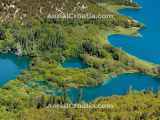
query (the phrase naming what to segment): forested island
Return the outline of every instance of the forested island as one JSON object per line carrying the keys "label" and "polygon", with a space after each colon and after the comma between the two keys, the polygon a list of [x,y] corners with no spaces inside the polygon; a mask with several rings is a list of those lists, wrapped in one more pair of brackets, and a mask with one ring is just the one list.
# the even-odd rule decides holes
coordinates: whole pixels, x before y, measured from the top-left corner
{"label": "forested island", "polygon": [[[139,36],[138,30],[144,27],[143,24],[131,19],[130,17],[120,15],[117,11],[122,8],[129,8],[138,9],[140,8],[139,4],[126,0],[47,0],[7,0],[1,0],[0,11],[0,54],[14,54],[18,56],[26,56],[30,58],[30,62],[28,68],[22,71],[20,75],[14,80],[10,81],[0,88],[0,119],[5,120],[104,120],[125,120],[129,119],[133,120],[140,119],[155,119],[159,117],[159,91],[155,94],[151,90],[140,92],[129,90],[127,95],[121,96],[115,96],[99,98],[89,104],[106,104],[111,103],[114,107],[113,109],[101,110],[93,109],[89,110],[73,109],[50,109],[46,107],[49,105],[59,104],[63,105],[72,102],[67,94],[67,89],[72,88],[79,88],[90,86],[96,86],[104,83],[104,81],[120,74],[129,73],[141,73],[150,75],[157,78],[160,74],[160,66],[157,64],[142,60],[125,52],[121,49],[113,46],[108,42],[107,37],[114,34],[123,34],[133,36]],[[82,14],[91,13],[95,15],[105,14],[113,16],[105,19],[55,19],[49,16],[56,14],[66,14],[70,12],[74,14]],[[67,68],[63,66],[63,63],[68,60],[77,58],[86,65],[84,68]],[[77,103],[85,103],[81,98],[80,94]],[[61,91],[61,95],[57,95],[57,91]]]}

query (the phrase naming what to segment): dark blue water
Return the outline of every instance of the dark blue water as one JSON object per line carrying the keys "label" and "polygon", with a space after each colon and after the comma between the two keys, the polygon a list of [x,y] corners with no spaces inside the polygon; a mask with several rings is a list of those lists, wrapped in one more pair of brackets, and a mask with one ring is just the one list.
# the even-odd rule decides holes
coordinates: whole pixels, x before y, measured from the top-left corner
{"label": "dark blue water", "polygon": [[122,35],[114,35],[109,37],[109,40],[111,44],[115,46],[120,47],[124,50],[131,54],[136,56],[142,59],[156,63],[160,63],[160,12],[159,14],[160,10],[159,4],[160,6],[160,0],[153,0],[155,1],[147,0],[135,0],[143,7],[139,10],[127,9],[120,10],[120,12],[121,14],[129,16],[145,24],[145,28],[140,30],[140,32],[143,37],[130,37]]}
{"label": "dark blue water", "polygon": [[14,55],[10,54],[0,54],[0,86],[4,85],[4,84],[10,80],[17,78],[15,77],[19,75],[21,71],[28,67],[29,63],[29,58],[25,57],[18,57]]}
{"label": "dark blue water", "polygon": [[65,61],[62,65],[63,67],[68,68],[81,68],[82,69],[87,67],[88,65],[84,63],[81,59],[77,58],[70,58],[72,59],[65,60]]}
{"label": "dark blue water", "polygon": [[[141,33],[143,37],[132,37],[121,35],[113,35],[109,37],[109,40],[111,44],[117,47],[121,48],[127,52],[140,58],[149,61],[156,63],[160,63],[160,13],[159,15],[160,9],[160,0],[153,0],[155,1],[147,0],[137,0],[137,1],[142,7],[143,8],[139,10],[127,9],[120,10],[121,14],[129,16],[145,24],[145,28],[140,30],[139,32]],[[150,76],[142,74],[137,73],[135,74],[127,74],[121,75],[108,81],[105,82],[108,82],[104,84],[99,86],[93,87],[82,88],[83,94],[83,100],[88,102],[95,99],[95,98],[107,96],[118,95],[122,95],[127,93],[129,89],[130,86],[132,86],[132,89],[142,91],[140,90],[153,89],[153,91],[157,91],[159,89],[160,85],[160,79],[158,78],[153,78]],[[78,99],[78,95],[80,91],[79,89],[70,89],[68,93],[71,97],[72,101],[74,101],[74,102]]]}

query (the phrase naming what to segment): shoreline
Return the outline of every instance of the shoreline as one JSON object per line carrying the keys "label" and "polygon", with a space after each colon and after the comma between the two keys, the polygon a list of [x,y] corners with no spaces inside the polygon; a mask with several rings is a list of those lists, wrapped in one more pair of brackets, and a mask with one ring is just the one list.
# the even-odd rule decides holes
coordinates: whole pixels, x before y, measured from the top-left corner
{"label": "shoreline", "polygon": [[[104,40],[108,43],[105,44],[110,44],[113,48],[117,48],[116,47],[109,43],[109,39],[108,41],[109,36],[116,35],[126,35],[134,37],[137,37],[139,33],[138,34],[138,30],[142,29],[140,28],[142,27],[133,27],[126,29],[128,28],[122,28],[124,27],[117,26],[117,27],[112,29],[110,32],[106,32],[102,33],[104,35],[102,36],[98,36],[100,37],[107,36],[107,40]],[[151,69],[156,67],[159,65],[154,64],[144,60],[142,60],[134,56],[129,54],[126,52],[122,50],[120,50],[120,53],[122,53],[126,55],[126,57],[130,59],[130,58],[134,60],[137,66],[140,64],[144,66],[144,67],[148,66],[151,67],[146,69],[150,72],[145,72],[147,74],[155,76],[155,75]],[[124,70],[122,71],[116,71],[112,72],[114,73],[104,74],[106,76],[104,80],[101,80],[94,85],[95,86],[101,84],[105,81],[111,78],[108,76],[117,76],[123,74],[130,73],[141,72],[136,68],[129,68],[132,70],[125,70],[125,68],[121,68]],[[69,87],[72,87],[73,86],[78,88],[88,86],[92,86],[90,85],[80,85],[80,86],[73,82],[71,86]],[[116,10],[118,11],[120,9],[124,9],[124,6],[119,6]],[[128,5],[127,9],[129,7]],[[144,71],[142,71],[143,74]],[[132,8],[131,6],[130,8]],[[18,75],[17,77],[19,77]]]}
{"label": "shoreline", "polygon": [[[67,84],[67,87],[70,88],[74,87],[75,88],[89,87],[93,86],[94,87],[100,85],[101,85],[106,81],[113,78],[113,76],[116,77],[123,74],[144,73],[143,74],[154,76],[157,76],[158,72],[157,74],[153,72],[153,68],[159,67],[157,66],[159,65],[143,60],[140,59],[135,56],[131,55],[128,53],[120,49],[119,52],[120,54],[124,54],[127,59],[132,59],[135,63],[134,62],[135,66],[133,67],[129,67],[128,69],[126,65],[126,67],[116,68],[118,69],[108,74],[104,73],[102,74],[105,76],[103,80],[95,81],[95,84],[92,83],[91,85],[85,83],[85,84],[80,83],[76,83],[76,81],[72,81],[74,82],[72,83]],[[109,31],[99,31],[104,33],[100,36],[97,37],[102,37],[107,36],[106,43],[104,44],[109,44],[115,49],[117,49],[118,48],[109,43],[109,36],[116,35],[126,35],[134,37],[137,37],[139,33],[137,32],[143,27],[135,27],[125,28],[118,26]],[[125,6],[118,6],[120,7],[116,8],[117,11],[121,9],[124,9],[124,7]],[[78,69],[77,68],[77,72],[86,72],[83,69],[78,71]],[[23,79],[23,73],[16,77],[19,78],[20,75]],[[58,67],[54,69],[60,69],[62,68]],[[64,71],[68,69],[61,69],[63,70],[61,71],[65,70]],[[125,8],[127,8],[129,7],[125,7]],[[136,8],[135,8],[133,9],[138,9]],[[124,62],[122,61],[121,61],[122,63]],[[33,67],[29,68],[32,69],[32,68]],[[73,70],[71,69],[70,69],[68,70]],[[87,81],[86,81],[84,82],[89,82]],[[127,69],[129,70],[124,70]],[[132,8],[131,6],[130,8]],[[104,42],[103,40],[102,42]],[[39,79],[39,76],[38,77]]]}
{"label": "shoreline", "polygon": [[[108,39],[109,39],[110,36],[117,35],[121,35],[133,37],[141,37],[143,36],[139,33],[139,29],[140,31],[144,26],[143,24],[143,27],[136,28],[135,26],[135,28],[133,27],[129,29],[119,28],[123,30],[119,31],[119,32],[114,31],[116,30],[116,28],[110,31],[107,35],[107,44],[109,44],[113,46],[113,47],[117,47],[115,46],[114,46],[110,43]],[[105,80],[101,83],[97,84],[99,85],[89,86],[84,86],[84,88],[87,87],[95,87],[103,84],[110,79],[114,78],[120,75],[126,74],[130,74],[139,73],[147,75],[154,77],[158,77],[157,74],[153,73],[153,71],[144,73],[145,72],[141,72],[137,70],[129,70],[131,71],[127,71],[117,74],[106,74],[107,78],[106,76],[106,80]],[[145,60],[139,58],[126,52],[123,50],[121,51],[126,53],[125,54],[132,58],[133,58],[138,62],[143,63],[147,65],[147,64],[152,66],[151,70],[152,69],[155,67],[158,67],[159,65],[160,64],[156,64],[152,62]],[[133,9],[137,10],[142,8],[142,6],[140,6],[137,8],[129,6],[123,6],[125,5],[121,6],[117,5],[118,6],[114,8],[116,9],[113,9],[113,11],[119,13],[118,11],[124,9]],[[109,76],[115,76],[113,77],[107,77]],[[80,88],[82,87],[78,87],[76,88]],[[137,21],[138,23],[140,22],[138,21]]]}

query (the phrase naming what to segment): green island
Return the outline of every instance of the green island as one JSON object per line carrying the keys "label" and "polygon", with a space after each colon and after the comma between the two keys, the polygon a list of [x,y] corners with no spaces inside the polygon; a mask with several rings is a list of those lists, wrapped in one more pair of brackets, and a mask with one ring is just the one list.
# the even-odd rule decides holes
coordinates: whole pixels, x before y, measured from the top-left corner
{"label": "green island", "polygon": [[[115,96],[99,98],[89,104],[106,104],[113,103],[114,109],[101,110],[93,109],[87,109],[83,110],[79,109],[47,109],[48,105],[72,103],[67,95],[65,91],[69,88],[79,88],[89,86],[95,86],[101,84],[108,79],[121,74],[128,73],[142,73],[154,76],[159,76],[160,72],[159,65],[142,60],[125,52],[119,48],[115,47],[108,43],[107,36],[115,34],[123,34],[133,36],[139,35],[138,30],[145,26],[126,16],[119,15],[118,10],[125,7],[136,9],[140,7],[138,4],[124,0],[65,0],[42,0],[38,3],[33,0],[15,1],[17,0],[2,0],[0,8],[2,9],[0,21],[0,50],[1,54],[13,53],[19,56],[28,56],[30,59],[29,67],[22,72],[15,80],[12,80],[0,88],[0,120],[142,120],[156,119],[160,116],[158,112],[160,108],[159,92],[155,94],[151,91],[140,92],[130,91],[125,96]],[[53,19],[47,17],[55,14],[62,5],[66,14],[71,11],[76,14],[80,13],[107,14],[111,15],[113,17],[99,20],[91,19],[73,19],[69,20],[63,19]],[[77,58],[83,61],[88,66],[82,69],[78,68],[66,68],[62,65],[67,59]],[[60,96],[55,95],[57,90],[61,90],[64,94]],[[43,82],[44,82],[43,87],[38,83]],[[84,103],[80,99],[78,103]]]}

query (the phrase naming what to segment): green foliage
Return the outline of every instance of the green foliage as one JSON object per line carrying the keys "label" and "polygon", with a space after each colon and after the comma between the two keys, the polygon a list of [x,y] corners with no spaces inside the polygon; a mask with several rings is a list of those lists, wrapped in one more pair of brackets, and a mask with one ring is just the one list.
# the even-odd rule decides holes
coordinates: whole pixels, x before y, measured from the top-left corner
{"label": "green foliage", "polygon": [[[132,3],[121,0],[81,0],[79,4],[87,4],[88,9],[84,11],[77,7],[78,0],[54,0],[54,2],[49,0],[40,0],[38,3],[32,0],[21,0],[19,1],[13,1],[16,7],[20,8],[19,14],[15,15],[13,21],[13,14],[10,9],[10,7],[6,14],[5,8],[0,5],[1,13],[3,13],[1,19],[4,23],[0,25],[0,52],[22,53],[19,55],[26,55],[31,57],[31,62],[28,69],[24,70],[17,78],[16,80],[10,82],[0,89],[0,119],[3,120],[68,120],[89,120],[87,119],[96,120],[125,120],[129,119],[133,120],[142,119],[155,119],[159,117],[159,91],[156,96],[151,92],[134,94],[130,90],[128,95],[122,96],[113,96],[109,98],[102,98],[92,102],[91,104],[105,104],[110,103],[114,105],[114,109],[110,110],[103,110],[91,109],[87,110],[75,109],[51,109],[45,108],[49,105],[70,103],[66,90],[70,87],[75,87],[94,86],[100,84],[110,76],[128,72],[141,72],[154,75],[159,75],[158,66],[138,59],[106,43],[106,36],[113,32],[114,28],[119,27],[126,29],[136,27],[140,28],[142,25],[133,21],[129,18],[124,16],[121,16],[105,7],[98,5],[102,3],[106,5],[125,5],[134,7],[138,7],[137,3]],[[76,5],[76,14],[81,13],[108,14],[114,15],[114,18],[101,20],[73,20],[69,21],[63,20],[50,20],[46,18],[47,15],[54,13],[57,6],[61,7],[63,4],[65,13],[72,10],[73,10]],[[73,58],[79,58],[89,66],[83,69],[75,68],[65,68],[61,65],[66,59]],[[11,1],[2,0],[5,7],[8,6]],[[57,96],[56,91],[60,90],[63,95]],[[44,12],[40,14],[38,10],[43,8]],[[79,102],[81,102],[82,92],[79,96]],[[5,19],[7,15],[9,18]]]}

